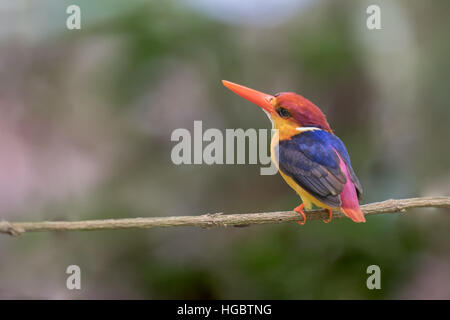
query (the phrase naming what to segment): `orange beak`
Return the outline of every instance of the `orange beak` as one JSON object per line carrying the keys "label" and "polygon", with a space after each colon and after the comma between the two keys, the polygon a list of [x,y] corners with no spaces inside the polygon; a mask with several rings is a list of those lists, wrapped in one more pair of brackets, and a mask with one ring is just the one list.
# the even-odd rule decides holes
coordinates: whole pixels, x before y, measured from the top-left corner
{"label": "orange beak", "polygon": [[276,103],[276,99],[274,96],[261,92],[252,89],[235,83],[224,80],[221,82],[229,89],[238,95],[251,102],[257,105],[270,114],[274,113],[275,111],[274,107]]}

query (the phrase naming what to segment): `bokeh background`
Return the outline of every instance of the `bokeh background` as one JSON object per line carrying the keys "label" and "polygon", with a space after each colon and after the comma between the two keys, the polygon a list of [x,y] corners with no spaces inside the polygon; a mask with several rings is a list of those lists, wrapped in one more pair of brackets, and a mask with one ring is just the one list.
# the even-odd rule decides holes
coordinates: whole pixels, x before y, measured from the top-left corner
{"label": "bokeh background", "polygon": [[[13,1],[0,2],[0,218],[11,221],[64,220],[191,215],[220,212],[239,213],[293,209],[300,201],[279,176],[260,176],[259,165],[174,165],[170,160],[172,130],[179,128],[193,129],[193,120],[203,120],[203,128],[270,128],[267,117],[255,106],[234,95],[219,83],[223,78],[267,92],[295,91],[314,101],[326,113],[333,128],[348,147],[354,167],[364,187],[364,203],[394,198],[450,194],[450,107],[450,41],[450,1],[425,1],[241,0],[131,1],[110,0],[82,1]],[[53,299],[141,298],[333,299],[450,298],[450,211],[442,209],[419,209],[404,214],[371,216],[365,225],[357,225],[344,218],[328,225],[313,221],[300,228],[296,223],[241,228],[216,229],[174,228],[165,229],[27,234],[19,238],[0,236],[0,298]],[[82,290],[67,291],[65,270],[70,263],[82,267]],[[74,3],[81,7],[82,30],[66,30],[66,7]],[[381,6],[382,29],[371,31],[366,28],[366,9],[371,3]],[[366,268],[373,263],[381,267],[382,290],[368,290]]]}

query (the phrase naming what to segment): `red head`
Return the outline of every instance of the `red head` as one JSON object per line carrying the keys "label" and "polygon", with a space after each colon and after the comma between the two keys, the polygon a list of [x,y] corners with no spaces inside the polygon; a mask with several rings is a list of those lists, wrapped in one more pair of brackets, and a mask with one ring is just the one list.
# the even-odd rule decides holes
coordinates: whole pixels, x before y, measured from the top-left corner
{"label": "red head", "polygon": [[228,88],[237,94],[261,107],[269,116],[273,124],[274,128],[280,130],[280,134],[287,138],[293,135],[300,133],[301,128],[317,128],[332,132],[325,116],[320,109],[307,99],[295,93],[289,92],[284,92],[273,95],[266,94],[237,84],[223,80],[223,84]]}

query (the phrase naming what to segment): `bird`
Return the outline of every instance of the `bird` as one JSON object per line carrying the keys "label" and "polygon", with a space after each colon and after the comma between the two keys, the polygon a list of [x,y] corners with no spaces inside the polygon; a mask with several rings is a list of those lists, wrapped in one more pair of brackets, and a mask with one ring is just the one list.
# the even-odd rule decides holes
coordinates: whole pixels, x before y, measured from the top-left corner
{"label": "bird", "polygon": [[311,210],[314,206],[325,209],[328,213],[328,218],[323,221],[328,224],[332,219],[333,210],[340,210],[355,223],[366,222],[365,217],[359,206],[359,200],[363,193],[362,187],[352,167],[348,152],[343,142],[334,134],[323,112],[312,102],[300,95],[293,92],[282,92],[272,95],[268,94],[228,81],[222,80],[223,85],[238,95],[262,108],[269,118],[275,131],[271,143],[271,158],[284,180],[300,196],[302,203],[293,210],[302,216],[302,220],[296,222],[303,226],[307,220],[303,209]]}

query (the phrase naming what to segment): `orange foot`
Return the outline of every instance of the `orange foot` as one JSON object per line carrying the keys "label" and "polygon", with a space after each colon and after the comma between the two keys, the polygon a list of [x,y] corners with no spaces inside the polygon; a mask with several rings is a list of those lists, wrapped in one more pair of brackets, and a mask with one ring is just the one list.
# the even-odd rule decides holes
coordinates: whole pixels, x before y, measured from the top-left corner
{"label": "orange foot", "polygon": [[329,214],[329,218],[328,219],[323,221],[324,223],[328,223],[331,222],[332,218],[332,210],[330,209],[325,209],[327,210]]}
{"label": "orange foot", "polygon": [[302,204],[295,208],[294,211],[298,213],[303,216],[303,221],[297,221],[298,224],[303,225],[306,223],[306,216],[304,212],[303,211],[304,205],[302,202]]}

